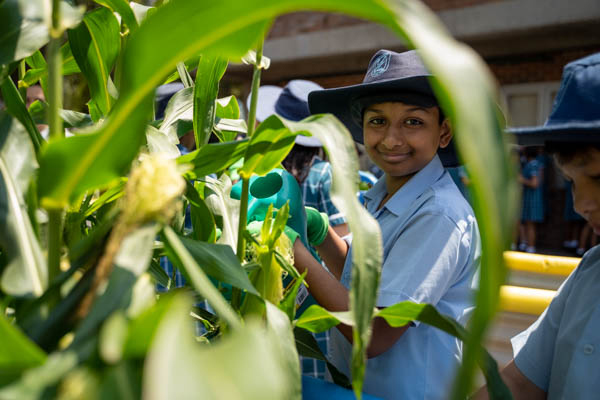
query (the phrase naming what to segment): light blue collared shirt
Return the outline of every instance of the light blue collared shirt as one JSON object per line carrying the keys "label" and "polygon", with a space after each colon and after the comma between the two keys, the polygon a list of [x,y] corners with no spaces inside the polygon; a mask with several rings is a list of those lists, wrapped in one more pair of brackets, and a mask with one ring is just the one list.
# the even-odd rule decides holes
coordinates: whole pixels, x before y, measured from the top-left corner
{"label": "light blue collared shirt", "polygon": [[586,253],[580,263],[563,284],[549,306],[534,324],[512,339],[512,343],[517,367],[528,379],[548,394],[547,399],[591,399],[600,397],[600,246],[596,246]]}
{"label": "light blue collared shirt", "polygon": [[[366,207],[379,223],[383,240],[383,265],[378,294],[377,307],[386,307],[406,300],[434,305],[438,310],[464,324],[467,320],[473,307],[473,292],[480,255],[479,232],[473,212],[436,155],[429,163],[394,194],[382,208],[376,209],[387,193],[384,176],[365,195]],[[449,395],[453,379],[462,355],[462,343],[451,336],[428,325],[415,322],[388,351],[368,360],[363,392],[387,399],[446,399]],[[351,345],[337,329],[332,329],[329,353],[336,366],[350,377]],[[350,248],[340,282],[349,289],[351,277],[351,252]]]}

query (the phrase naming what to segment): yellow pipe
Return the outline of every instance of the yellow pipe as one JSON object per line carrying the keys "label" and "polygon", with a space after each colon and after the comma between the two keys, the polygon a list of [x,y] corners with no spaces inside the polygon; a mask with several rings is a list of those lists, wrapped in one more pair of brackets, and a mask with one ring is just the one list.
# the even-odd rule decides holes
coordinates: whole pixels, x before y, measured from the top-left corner
{"label": "yellow pipe", "polygon": [[533,315],[540,315],[549,304],[555,295],[557,291],[551,290],[513,286],[504,285],[500,289],[500,307],[501,311],[523,313]]}
{"label": "yellow pipe", "polygon": [[504,251],[504,257],[505,265],[510,269],[537,273],[563,276],[567,276],[573,271],[580,261],[580,258],[570,257],[554,256],[528,253],[511,251]]}

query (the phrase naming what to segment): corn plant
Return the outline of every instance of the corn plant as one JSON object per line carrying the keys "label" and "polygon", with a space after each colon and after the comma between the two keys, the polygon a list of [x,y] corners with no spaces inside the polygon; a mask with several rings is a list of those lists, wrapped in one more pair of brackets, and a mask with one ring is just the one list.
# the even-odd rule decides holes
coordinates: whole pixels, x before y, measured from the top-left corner
{"label": "corn plant", "polygon": [[[497,307],[499,287],[505,276],[501,255],[513,228],[517,197],[496,103],[496,88],[488,70],[473,51],[452,39],[432,13],[417,0],[222,0],[217,2],[172,0],[151,8],[123,0],[96,0],[97,6],[87,10],[59,0],[0,0],[0,88],[6,109],[0,111],[0,233],[1,306],[0,398],[80,397],[177,398],[201,393],[208,398],[301,398],[299,353],[322,358],[306,331],[320,331],[344,322],[354,328],[351,386],[360,398],[371,320],[378,315],[396,327],[415,319],[435,326],[466,341],[464,359],[452,396],[463,399],[471,390],[477,364],[481,364],[494,397],[510,397],[497,375],[496,364],[480,346]],[[345,127],[331,115],[317,115],[295,124],[273,116],[254,129],[255,97],[247,121],[242,121],[235,97],[218,99],[219,82],[229,63],[245,59],[254,64],[253,89],[259,86],[261,70],[269,65],[262,53],[262,42],[275,16],[306,9],[346,13],[385,25],[400,36],[407,46],[419,48],[425,63],[437,78],[433,86],[456,131],[456,144],[473,182],[472,196],[483,240],[483,256],[476,310],[468,331],[428,305],[403,303],[376,312],[375,302],[382,256],[379,226],[357,202],[358,174],[352,139]],[[349,313],[330,313],[316,305],[301,315],[295,315],[294,297],[303,279],[274,246],[285,224],[285,209],[279,211],[257,237],[249,235],[246,228],[248,181],[253,174],[264,175],[281,164],[299,134],[316,136],[323,143],[333,167],[332,200],[347,217],[353,236],[354,261]],[[89,92],[85,113],[63,109],[63,76],[83,76]],[[297,280],[287,291],[261,290],[248,278],[274,264]],[[154,119],[153,98],[157,86],[179,79],[186,87],[171,98],[163,119]],[[154,285],[173,286],[173,279],[158,266],[166,256],[184,275],[189,286],[157,295]],[[193,130],[197,150],[183,156],[176,146],[179,133]],[[25,106],[24,90],[39,83],[48,99]],[[235,164],[242,181],[241,201],[232,199],[229,171]],[[184,213],[189,207],[193,230],[183,227]],[[246,257],[246,249],[261,245],[258,258]],[[37,130],[40,122],[49,125],[48,141]],[[246,140],[233,140],[239,130],[248,131]],[[332,366],[331,372],[339,383],[345,380]],[[197,307],[195,303],[206,300],[210,307]],[[194,322],[203,326],[200,333],[194,331]],[[220,142],[208,144],[211,135]],[[64,126],[73,134],[65,138]],[[195,81],[188,71],[196,69]]]}

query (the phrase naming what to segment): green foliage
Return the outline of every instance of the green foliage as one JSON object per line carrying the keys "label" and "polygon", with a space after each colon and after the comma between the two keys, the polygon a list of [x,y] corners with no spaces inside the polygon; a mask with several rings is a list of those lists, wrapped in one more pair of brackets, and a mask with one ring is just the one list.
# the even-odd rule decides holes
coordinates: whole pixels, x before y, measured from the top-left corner
{"label": "green foliage", "polygon": [[[298,353],[323,359],[308,331],[319,332],[342,323],[353,327],[353,352],[350,381],[329,364],[334,380],[344,386],[351,384],[360,398],[372,318],[380,317],[397,327],[419,319],[466,341],[464,363],[456,383],[454,398],[464,398],[471,389],[473,373],[479,360],[494,398],[509,398],[493,359],[479,346],[497,305],[498,289],[504,278],[502,252],[515,220],[517,196],[496,104],[496,91],[489,73],[473,52],[452,40],[431,12],[416,0],[225,0],[213,3],[178,0],[158,2],[156,8],[122,0],[95,0],[100,6],[85,13],[61,1],[57,31],[52,43],[60,58],[51,58],[63,75],[81,74],[90,94],[87,112],[63,109],[50,95],[48,104],[37,101],[27,111],[19,90],[39,82],[47,95],[52,77],[41,49],[50,39],[48,25],[52,12],[38,0],[0,0],[0,22],[6,31],[0,38],[0,87],[9,115],[0,112],[0,271],[2,275],[0,335],[7,347],[0,355],[0,398],[68,397],[82,388],[101,397],[162,398],[201,392],[210,399],[301,398]],[[277,15],[304,9],[340,12],[382,23],[403,38],[409,47],[419,47],[425,62],[437,78],[432,84],[456,132],[455,140],[473,182],[473,197],[483,240],[483,261],[476,310],[468,332],[429,305],[402,303],[379,311],[375,307],[382,253],[378,224],[356,201],[358,163],[350,134],[340,122],[328,115],[313,116],[297,124],[272,116],[256,128],[241,120],[237,100],[232,96],[218,99],[218,87],[229,61],[261,62],[256,74],[270,65],[260,43]],[[349,312],[332,313],[313,305],[294,322],[296,294],[304,278],[292,266],[282,232],[288,216],[285,206],[273,217],[271,213],[254,238],[245,229],[245,208],[229,196],[232,176],[265,175],[285,159],[298,135],[315,135],[324,145],[333,168],[332,200],[347,217],[353,236],[353,267]],[[190,206],[192,233],[157,212],[128,224],[122,221],[164,199],[176,179],[148,180],[134,203],[125,194],[128,171],[150,155],[164,157],[164,165],[186,180],[185,203]],[[181,78],[187,87],[171,97],[162,121],[153,120],[152,100],[156,86]],[[169,294],[154,294],[155,283],[172,286],[173,279],[159,267],[160,256],[166,256],[188,281],[188,287]],[[75,135],[44,143],[36,125],[61,118]],[[206,329],[194,338],[191,293],[209,303],[216,315],[204,310],[193,313]],[[183,156],[175,146],[179,137],[193,129],[198,149]],[[61,268],[49,283],[45,251],[62,257]],[[233,252],[246,239],[255,257],[244,263],[243,251]],[[170,213],[182,222],[185,209],[177,208],[178,201],[168,201]],[[281,276],[287,274],[296,280],[287,293],[281,286]],[[10,76],[18,64],[27,68],[15,84]],[[231,302],[222,292],[227,285],[234,287]],[[64,29],[69,29],[66,43],[56,43]],[[252,131],[251,138],[235,141],[237,134]],[[189,71],[196,67],[196,82],[192,82]],[[213,133],[220,143],[207,143]]]}

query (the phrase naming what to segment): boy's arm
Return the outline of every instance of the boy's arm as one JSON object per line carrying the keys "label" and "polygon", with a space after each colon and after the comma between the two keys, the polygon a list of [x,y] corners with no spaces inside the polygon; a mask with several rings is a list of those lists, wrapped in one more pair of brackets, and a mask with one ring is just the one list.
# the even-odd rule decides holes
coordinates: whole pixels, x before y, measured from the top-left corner
{"label": "boy's arm", "polygon": [[[318,261],[316,261],[300,240],[295,240],[294,245],[294,257],[295,265],[301,273],[307,271],[306,280],[309,290],[312,295],[321,306],[330,311],[349,311],[349,292],[339,280],[324,269]],[[382,318],[376,318],[373,323],[373,334],[367,350],[367,356],[371,358],[384,352],[392,346],[408,328],[408,325],[398,328],[392,328]],[[352,327],[339,323],[336,328],[352,343]],[[345,244],[347,253],[347,245],[338,235],[333,236],[330,231],[326,240],[330,239],[335,242],[338,238]],[[343,266],[343,261],[339,273],[340,277]],[[319,247],[328,246],[325,242]],[[336,244],[341,247],[341,243]]]}
{"label": "boy's arm", "polygon": [[347,242],[336,232],[335,228],[329,226],[326,237],[320,245],[316,246],[317,252],[331,273],[340,281],[345,261],[349,247]]}
{"label": "boy's arm", "polygon": [[[527,378],[518,368],[513,359],[501,372],[501,377],[511,392],[515,400],[529,400],[546,399],[546,393]],[[487,386],[483,386],[470,398],[473,400],[486,400],[489,398],[487,388]]]}

